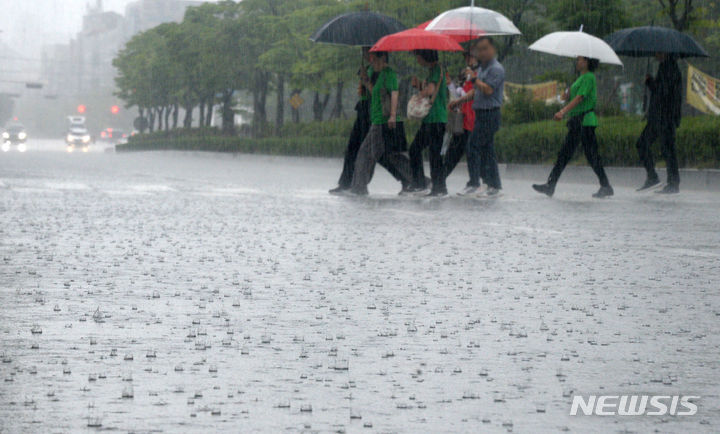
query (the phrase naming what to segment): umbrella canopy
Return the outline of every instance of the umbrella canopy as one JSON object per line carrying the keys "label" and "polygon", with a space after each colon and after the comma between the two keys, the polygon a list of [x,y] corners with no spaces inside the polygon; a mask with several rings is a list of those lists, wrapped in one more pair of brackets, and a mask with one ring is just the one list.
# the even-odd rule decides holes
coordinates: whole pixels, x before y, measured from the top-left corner
{"label": "umbrella canopy", "polygon": [[505,16],[495,11],[483,8],[470,6],[454,9],[444,12],[429,23],[426,30],[453,36],[463,36],[469,38],[465,40],[473,39],[484,36],[499,35],[521,35],[520,30]]}
{"label": "umbrella canopy", "polygon": [[389,52],[402,51],[410,51],[424,49],[443,51],[463,51],[462,46],[457,42],[448,36],[416,28],[407,30],[383,37],[371,48],[370,52],[385,51]]}
{"label": "umbrella canopy", "polygon": [[690,36],[670,28],[650,26],[623,29],[604,38],[617,54],[635,57],[647,57],[659,52],[676,55],[683,58],[688,57],[709,57],[708,53]]}
{"label": "umbrella canopy", "polygon": [[320,27],[310,39],[312,42],[357,46],[373,46],[378,40],[387,35],[399,32],[406,29],[404,25],[394,18],[381,14],[370,12],[353,12],[337,16]]}
{"label": "umbrella canopy", "polygon": [[[459,35],[454,35],[450,34],[446,36],[448,36],[457,42],[461,43],[471,41],[469,40],[476,39],[476,36],[473,36],[466,33],[467,34]],[[426,30],[427,26],[432,22],[432,20],[424,23],[416,27],[417,29]]]}
{"label": "umbrella canopy", "polygon": [[578,30],[577,32],[555,32],[544,36],[532,44],[528,49],[532,50],[552,54],[565,57],[584,57],[597,59],[603,63],[623,66],[622,62],[617,55],[609,45],[601,39]]}

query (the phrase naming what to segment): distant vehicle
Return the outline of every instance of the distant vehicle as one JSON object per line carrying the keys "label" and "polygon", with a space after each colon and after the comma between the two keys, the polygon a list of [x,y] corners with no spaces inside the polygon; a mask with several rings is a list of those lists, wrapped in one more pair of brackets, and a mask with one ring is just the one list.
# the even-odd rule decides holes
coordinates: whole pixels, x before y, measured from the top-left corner
{"label": "distant vehicle", "polygon": [[114,144],[118,144],[122,142],[127,140],[128,134],[124,132],[124,130],[116,128],[107,128],[102,130],[100,134],[100,139],[108,142]]}
{"label": "distant vehicle", "polygon": [[68,152],[72,152],[78,149],[84,152],[88,152],[91,141],[92,138],[87,129],[84,125],[71,125],[65,137]]}
{"label": "distant vehicle", "polygon": [[3,152],[9,152],[13,147],[20,152],[25,152],[27,148],[26,149],[27,132],[23,125],[19,124],[10,124],[2,134],[2,143],[1,148]]}

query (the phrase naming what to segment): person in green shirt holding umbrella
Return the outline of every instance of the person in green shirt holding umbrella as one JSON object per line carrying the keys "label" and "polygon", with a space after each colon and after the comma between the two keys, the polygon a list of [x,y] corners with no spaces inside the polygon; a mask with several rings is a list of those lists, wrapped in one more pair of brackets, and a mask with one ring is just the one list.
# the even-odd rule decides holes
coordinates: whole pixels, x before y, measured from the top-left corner
{"label": "person in green shirt holding umbrella", "polygon": [[372,66],[378,75],[376,81],[368,86],[370,91],[370,128],[358,151],[349,195],[364,196],[368,194],[367,187],[373,177],[375,166],[379,161],[392,172],[398,173],[399,177],[404,180],[409,180],[412,176],[409,159],[398,150],[398,142],[404,142],[404,137],[398,138],[399,123],[397,117],[397,112],[399,96],[399,85],[397,75],[388,63],[388,54],[384,52],[371,52],[369,57]]}
{"label": "person in green shirt holding umbrella", "polygon": [[603,198],[611,196],[615,193],[609,182],[598,153],[598,145],[595,130],[598,125],[598,120],[594,111],[597,103],[597,86],[594,72],[599,66],[599,60],[581,56],[577,58],[576,68],[580,75],[572,85],[569,91],[570,102],[553,117],[557,121],[561,121],[567,114],[571,117],[567,124],[568,132],[565,142],[559,153],[557,160],[546,183],[532,185],[536,191],[552,197],[557,183],[564,169],[573,156],[579,143],[582,143],[586,158],[599,180],[601,187],[592,197]]}

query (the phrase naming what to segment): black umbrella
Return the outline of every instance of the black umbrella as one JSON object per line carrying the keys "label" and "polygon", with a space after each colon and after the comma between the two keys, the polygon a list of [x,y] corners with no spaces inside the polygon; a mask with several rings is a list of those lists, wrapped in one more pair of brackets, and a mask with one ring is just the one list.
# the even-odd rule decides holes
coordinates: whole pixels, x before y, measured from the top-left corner
{"label": "black umbrella", "polygon": [[645,57],[652,56],[656,53],[666,53],[676,55],[681,58],[690,57],[709,57],[706,51],[690,36],[670,28],[650,26],[622,29],[604,38],[617,54],[635,57]]}
{"label": "black umbrella", "polygon": [[346,45],[355,46],[373,46],[380,38],[407,29],[404,25],[395,19],[381,14],[370,12],[355,12],[344,14],[336,17],[326,23],[309,39],[314,42]]}

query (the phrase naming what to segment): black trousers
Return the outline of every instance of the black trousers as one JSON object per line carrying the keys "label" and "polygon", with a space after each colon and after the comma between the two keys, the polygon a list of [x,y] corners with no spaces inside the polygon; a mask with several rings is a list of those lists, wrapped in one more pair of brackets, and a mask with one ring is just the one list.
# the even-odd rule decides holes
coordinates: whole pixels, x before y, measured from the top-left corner
{"label": "black trousers", "polygon": [[657,178],[658,176],[656,172],[651,149],[652,144],[659,138],[661,138],[661,151],[667,166],[667,183],[670,185],[679,186],[680,181],[677,154],[676,151],[676,127],[672,123],[666,124],[662,124],[658,122],[648,122],[639,139],[636,145],[640,160],[646,170],[648,178]]}
{"label": "black trousers", "polygon": [[[370,104],[368,100],[363,101],[359,101],[356,106],[357,116],[350,135],[344,158],[343,170],[337,184],[342,188],[347,189],[351,187],[358,152],[370,128]],[[386,168],[391,175],[405,186],[409,184],[410,180],[405,178],[399,170],[385,159],[382,159],[377,163]]]}
{"label": "black trousers", "polygon": [[563,171],[568,163],[573,157],[580,141],[582,143],[586,158],[599,180],[601,186],[608,186],[610,185],[598,153],[598,146],[595,133],[595,127],[586,127],[582,126],[582,120],[583,116],[574,116],[567,122],[568,132],[565,142],[559,153],[556,163],[552,170],[548,180],[549,184],[554,185],[557,183]]}
{"label": "black trousers", "polygon": [[445,129],[445,123],[423,123],[415,137],[409,149],[410,160],[413,178],[412,183],[412,187],[422,189],[426,188],[426,181],[424,172],[422,151],[426,148],[429,148],[429,156],[433,186],[433,191],[446,191],[444,163],[441,155],[442,145]]}
{"label": "black trousers", "polygon": [[464,129],[462,134],[454,135],[446,152],[444,160],[444,169],[446,178],[451,174],[465,154],[467,144],[470,134],[470,132]]}

